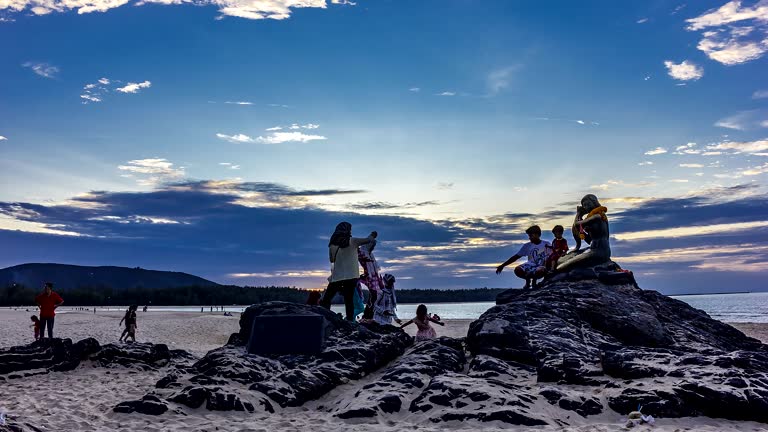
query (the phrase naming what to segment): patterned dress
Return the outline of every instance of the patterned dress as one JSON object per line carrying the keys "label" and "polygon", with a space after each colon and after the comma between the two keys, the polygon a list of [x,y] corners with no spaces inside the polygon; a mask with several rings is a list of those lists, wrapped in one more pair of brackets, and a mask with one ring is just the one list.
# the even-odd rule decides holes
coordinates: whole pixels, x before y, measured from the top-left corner
{"label": "patterned dress", "polygon": [[420,320],[417,316],[412,320],[418,329],[415,339],[417,341],[424,340],[433,339],[437,337],[436,331],[431,327],[430,322],[427,316],[424,321]]}

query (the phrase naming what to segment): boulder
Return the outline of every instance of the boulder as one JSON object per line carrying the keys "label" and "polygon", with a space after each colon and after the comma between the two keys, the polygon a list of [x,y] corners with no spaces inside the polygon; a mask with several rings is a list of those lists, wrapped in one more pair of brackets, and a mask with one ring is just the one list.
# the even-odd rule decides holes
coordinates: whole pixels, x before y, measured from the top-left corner
{"label": "boulder", "polygon": [[[768,422],[768,383],[768,346],[684,303],[655,292],[640,289],[628,273],[608,268],[582,268],[546,281],[538,290],[510,290],[504,296],[506,303],[492,308],[471,324],[466,341],[468,349],[478,360],[471,363],[491,371],[478,372],[470,365],[470,374],[482,373],[489,380],[505,377],[519,381],[529,372],[538,386],[547,386],[537,394],[560,409],[573,411],[583,416],[600,413],[604,407],[590,392],[574,386],[588,386],[601,389],[611,409],[625,415],[643,405],[643,413],[667,418],[696,415]],[[614,272],[601,278],[605,272]]]}
{"label": "boulder", "polygon": [[92,338],[85,339],[73,344],[70,339],[46,338],[21,346],[0,349],[0,375],[6,375],[10,378],[20,377],[38,373],[46,373],[50,371],[65,371],[77,368],[80,362],[92,354],[99,351],[100,347],[98,342]]}

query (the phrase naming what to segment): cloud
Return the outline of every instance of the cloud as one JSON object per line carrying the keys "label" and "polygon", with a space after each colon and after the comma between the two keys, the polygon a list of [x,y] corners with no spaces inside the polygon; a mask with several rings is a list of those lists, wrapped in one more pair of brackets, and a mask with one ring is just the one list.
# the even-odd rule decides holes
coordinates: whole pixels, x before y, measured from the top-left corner
{"label": "cloud", "polygon": [[[255,20],[266,19],[282,20],[290,17],[295,8],[327,8],[327,0],[139,0],[135,1],[127,0],[82,0],[78,1],[60,0],[7,0],[0,4],[0,10],[6,9],[13,13],[23,13],[28,10],[33,15],[44,15],[55,12],[64,13],[75,9],[80,14],[99,12],[104,12],[131,3],[137,6],[149,4],[178,5],[216,6],[220,14],[219,19],[225,16],[229,16]],[[348,0],[331,0],[330,4],[355,6],[355,3]]]}
{"label": "cloud", "polygon": [[221,166],[223,166],[233,170],[238,170],[240,169],[240,165],[236,165],[228,162],[222,162],[218,164]]}
{"label": "cloud", "polygon": [[349,204],[348,207],[354,210],[384,210],[407,209],[439,205],[439,201],[434,201],[414,202],[399,204],[377,201],[371,201],[352,204]]}
{"label": "cloud", "polygon": [[759,91],[755,91],[752,96],[752,99],[759,99],[768,98],[768,90],[757,90]]}
{"label": "cloud", "polygon": [[408,89],[410,90],[408,91],[413,92],[419,92],[421,89],[418,87],[413,87]]}
{"label": "cloud", "polygon": [[694,163],[682,163],[684,164],[679,164],[679,167],[686,168],[703,168],[704,166],[705,165]]}
{"label": "cloud", "polygon": [[768,173],[768,163],[764,163],[763,165],[750,168],[745,170],[741,172],[741,175],[746,176],[754,176],[763,174]]}
{"label": "cloud", "polygon": [[449,91],[446,91],[436,94],[436,96],[454,96],[457,94],[454,92]]}
{"label": "cloud", "polygon": [[0,134],[0,141],[3,141],[8,140],[5,136],[1,136]]}
{"label": "cloud", "polygon": [[[517,66],[508,66],[502,68],[496,69],[490,72],[486,78],[486,85],[489,96],[494,96],[510,86],[514,72],[520,68]],[[441,94],[447,96],[452,96],[455,94]],[[451,92],[443,92],[446,93],[453,93]]]}
{"label": "cloud", "polygon": [[716,9],[711,9],[699,16],[686,20],[688,24],[687,31],[702,31],[702,38],[696,47],[703,52],[711,59],[726,65],[735,65],[755,60],[763,56],[768,50],[768,0],[759,0],[751,6],[742,6],[743,2],[739,0],[733,0]]}
{"label": "cloud", "polygon": [[35,62],[27,62],[22,64],[22,67],[29,68],[36,74],[43,77],[51,79],[56,77],[59,72],[59,68],[51,65],[47,63]]}
{"label": "cloud", "polygon": [[454,188],[455,184],[456,183],[450,182],[438,182],[436,186],[438,190],[450,190]]}
{"label": "cloud", "polygon": [[107,94],[115,91],[126,94],[136,94],[140,89],[150,87],[151,84],[148,80],[140,83],[129,83],[121,88],[116,85],[121,81],[114,80],[104,77],[102,77],[95,82],[86,84],[84,85],[82,94],[80,96],[83,104],[96,103],[102,102]]}
{"label": "cloud", "polygon": [[226,101],[225,104],[245,105],[253,105],[253,102],[245,101]]}
{"label": "cloud", "polygon": [[141,179],[137,180],[139,184],[146,186],[152,186],[181,178],[185,175],[185,171],[183,167],[176,168],[173,163],[163,158],[152,158],[148,159],[141,159],[128,161],[125,165],[119,165],[118,169],[132,175],[140,175]]}
{"label": "cloud", "polygon": [[706,147],[708,151],[731,151],[735,153],[743,153],[756,154],[762,152],[768,151],[768,138],[749,142],[741,142],[725,141],[715,144],[711,144]]}
{"label": "cloud", "polygon": [[280,144],[288,142],[300,142],[304,143],[317,140],[326,140],[327,137],[319,135],[311,135],[296,131],[297,132],[275,132],[267,136],[261,136],[254,138],[244,134],[228,135],[220,133],[215,134],[219,138],[234,143],[248,143],[271,144]]}
{"label": "cloud", "polygon": [[677,64],[672,61],[666,60],[664,64],[668,71],[668,75],[677,80],[685,81],[694,80],[694,81],[700,79],[704,73],[703,68],[687,60]]}
{"label": "cloud", "polygon": [[673,154],[678,155],[692,155],[701,154],[701,150],[696,148],[698,143],[688,142],[690,143],[676,147]]}
{"label": "cloud", "polygon": [[660,147],[657,147],[657,148],[647,151],[643,154],[651,156],[655,155],[664,154],[668,152],[668,150],[664,148]]}
{"label": "cloud", "polygon": [[642,24],[647,22],[650,20],[647,18],[641,18],[636,21],[637,24]]}
{"label": "cloud", "polygon": [[141,89],[148,88],[152,85],[150,81],[144,81],[140,83],[134,83],[130,82],[125,86],[114,89],[119,92],[135,94]]}
{"label": "cloud", "polygon": [[757,109],[755,110],[741,111],[734,115],[718,120],[715,124],[715,126],[743,131],[746,130],[759,129],[757,128],[765,127],[762,123],[768,119],[768,111]]}
{"label": "cloud", "polygon": [[269,104],[267,105],[271,107],[286,108],[290,108],[290,106],[289,105],[279,104]]}
{"label": "cloud", "polygon": [[279,126],[274,126],[276,127],[271,127],[264,130],[268,131],[275,131],[282,130],[283,128]]}
{"label": "cloud", "polygon": [[643,161],[638,163],[639,166],[646,166],[653,165],[653,162],[651,161]]}

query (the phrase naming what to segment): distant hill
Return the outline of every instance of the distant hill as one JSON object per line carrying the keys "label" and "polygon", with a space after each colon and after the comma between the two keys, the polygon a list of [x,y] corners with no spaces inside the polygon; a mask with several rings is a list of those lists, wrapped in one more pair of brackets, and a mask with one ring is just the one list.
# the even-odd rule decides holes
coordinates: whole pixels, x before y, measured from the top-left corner
{"label": "distant hill", "polygon": [[6,268],[0,270],[0,287],[17,284],[36,289],[42,286],[43,282],[49,281],[53,283],[56,290],[64,291],[79,288],[96,288],[100,287],[118,290],[141,288],[171,288],[197,286],[204,287],[215,287],[219,284],[187,273],[149,270],[138,268],[132,268],[112,266],[101,266],[97,267],[44,263],[29,263]]}

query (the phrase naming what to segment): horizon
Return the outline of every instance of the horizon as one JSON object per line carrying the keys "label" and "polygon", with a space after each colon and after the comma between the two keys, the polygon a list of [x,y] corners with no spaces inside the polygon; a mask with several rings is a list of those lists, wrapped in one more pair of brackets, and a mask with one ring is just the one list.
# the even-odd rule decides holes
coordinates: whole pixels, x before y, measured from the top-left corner
{"label": "horizon", "polygon": [[634,272],[639,286],[669,294],[767,290],[768,193],[765,182],[768,160],[768,0],[615,4],[611,2],[528,4],[491,0],[480,3],[452,0],[418,2],[241,0],[189,2],[89,0],[77,3],[12,0],[0,6],[0,39],[12,41],[0,66],[0,243],[0,267],[41,262],[181,271],[223,284],[322,288],[329,273],[327,242],[337,222],[350,221],[356,237],[377,229],[380,241],[375,253],[383,272],[395,274],[399,288],[444,289],[523,286],[509,268],[498,277],[493,270],[526,243],[525,228],[539,223],[547,241],[555,224],[565,225],[569,247],[575,246],[568,229],[581,196],[592,192],[608,208],[614,262]]}

